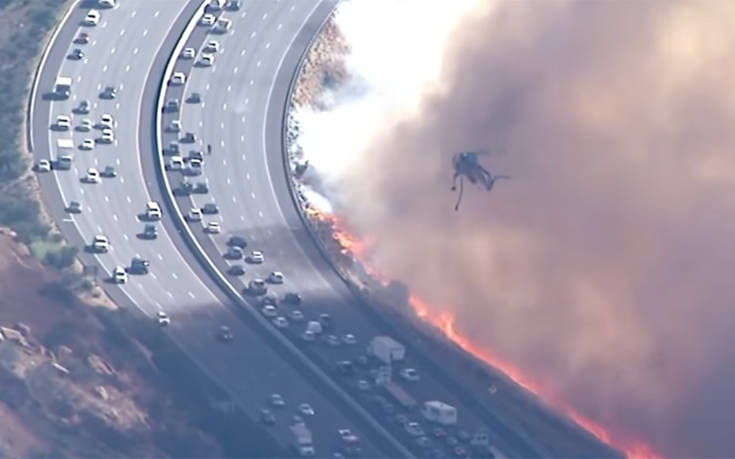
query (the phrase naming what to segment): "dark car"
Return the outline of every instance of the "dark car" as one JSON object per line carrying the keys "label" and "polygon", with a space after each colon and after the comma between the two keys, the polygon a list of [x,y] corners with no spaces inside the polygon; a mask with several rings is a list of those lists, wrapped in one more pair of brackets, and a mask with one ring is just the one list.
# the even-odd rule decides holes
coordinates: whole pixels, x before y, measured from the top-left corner
{"label": "dark car", "polygon": [[300,295],[300,294],[293,292],[287,292],[284,298],[284,302],[288,304],[297,305],[301,303],[302,299]]}
{"label": "dark car", "polygon": [[326,313],[323,313],[319,315],[319,321],[324,329],[331,329],[333,326],[333,321],[330,315]]}
{"label": "dark car", "polygon": [[240,8],[241,4],[240,0],[229,0],[226,5],[225,7],[227,10],[234,11],[238,11]]}
{"label": "dark car", "polygon": [[82,208],[81,204],[77,201],[70,201],[67,207],[66,208],[66,212],[74,214],[78,214],[82,212]]}
{"label": "dark car", "polygon": [[180,142],[185,143],[192,143],[196,142],[196,137],[194,133],[192,132],[187,132],[181,137]]}
{"label": "dark car", "polygon": [[132,259],[129,271],[132,274],[146,274],[149,272],[150,262],[141,258],[137,257]]}
{"label": "dark car", "polygon": [[204,182],[197,182],[194,186],[192,190],[192,193],[201,194],[205,194],[209,192],[209,190],[208,185]]}
{"label": "dark car", "polygon": [[457,438],[461,441],[464,442],[468,442],[470,441],[472,437],[471,436],[468,432],[464,430],[460,430],[457,434]]}
{"label": "dark car", "polygon": [[100,98],[105,99],[115,99],[117,94],[115,88],[111,86],[108,86],[104,88],[104,89],[100,94]]}
{"label": "dark car", "polygon": [[245,274],[245,269],[243,265],[239,264],[234,264],[229,267],[227,273],[234,276],[240,276]]}
{"label": "dark car", "polygon": [[222,340],[226,342],[232,341],[234,338],[234,336],[232,332],[228,326],[224,325],[220,327],[218,336]]}
{"label": "dark car", "polygon": [[370,366],[370,362],[367,356],[363,355],[357,357],[355,361],[359,365],[364,368],[368,368]]}
{"label": "dark car", "polygon": [[268,425],[273,425],[276,423],[276,419],[272,412],[268,409],[265,409],[265,408],[260,410],[260,420],[263,424]]}
{"label": "dark car", "polygon": [[241,249],[246,247],[247,246],[247,242],[243,236],[235,235],[231,235],[227,242],[227,245],[241,248]]}
{"label": "dark car", "polygon": [[164,154],[167,155],[179,155],[180,153],[180,148],[178,143],[174,141],[171,141],[168,146],[164,150]]}
{"label": "dark car", "polygon": [[69,59],[74,60],[79,60],[84,58],[84,53],[81,49],[77,48],[76,48],[72,50],[68,56]]}
{"label": "dark car", "polygon": [[117,173],[115,167],[111,166],[106,166],[99,174],[103,177],[109,178],[113,178],[117,176]]}
{"label": "dark car", "polygon": [[177,112],[179,109],[179,103],[178,99],[169,99],[164,106],[163,109],[164,112]]}
{"label": "dark car", "polygon": [[192,92],[186,100],[187,103],[200,103],[201,101],[201,95],[197,92]]}
{"label": "dark car", "polygon": [[355,371],[354,367],[351,361],[347,360],[337,362],[336,366],[337,370],[341,375],[345,376],[349,376],[354,375]]}
{"label": "dark car", "polygon": [[206,203],[201,209],[202,214],[209,215],[217,214],[219,211],[218,206],[214,203]]}
{"label": "dark car", "polygon": [[156,225],[152,224],[149,223],[144,226],[144,231],[143,229],[142,237],[145,239],[156,239],[157,237],[157,229]]}
{"label": "dark car", "polygon": [[88,33],[84,32],[82,32],[74,39],[74,43],[79,44],[85,44],[89,43],[89,37]]}
{"label": "dark car", "polygon": [[197,159],[201,161],[203,161],[204,157],[203,151],[199,150],[191,150],[188,155],[188,159]]}

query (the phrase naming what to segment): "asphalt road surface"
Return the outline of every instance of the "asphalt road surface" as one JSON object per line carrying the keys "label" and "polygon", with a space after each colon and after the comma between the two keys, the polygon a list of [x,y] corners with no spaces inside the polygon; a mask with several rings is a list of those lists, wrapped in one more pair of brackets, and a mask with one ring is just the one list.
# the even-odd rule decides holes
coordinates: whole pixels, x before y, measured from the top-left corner
{"label": "asphalt road surface", "polygon": [[[34,159],[54,158],[67,152],[57,149],[57,138],[73,139],[75,147],[68,152],[74,155],[72,170],[39,174],[44,198],[66,237],[80,247],[88,244],[95,235],[104,234],[110,239],[111,251],[105,254],[83,254],[84,265],[99,266],[100,277],[104,278],[117,266],[126,266],[135,255],[151,260],[151,274],[144,276],[130,276],[128,283],[121,285],[106,284],[105,288],[120,305],[139,309],[152,320],[158,311],[165,311],[172,319],[171,325],[163,330],[215,381],[238,403],[254,415],[266,404],[270,393],[280,393],[288,404],[285,409],[273,409],[279,421],[273,432],[280,441],[287,438],[286,425],[298,403],[309,402],[317,412],[311,424],[318,452],[328,453],[339,445],[336,428],[347,427],[359,431],[325,394],[320,393],[294,364],[293,359],[273,350],[260,333],[254,332],[232,313],[226,299],[209,282],[206,275],[177,249],[182,243],[159,222],[159,237],[152,241],[137,239],[144,225],[136,216],[144,211],[146,201],[157,197],[157,183],[144,179],[140,157],[153,153],[139,150],[138,133],[142,108],[144,86],[159,53],[167,56],[188,19],[199,3],[174,0],[127,0],[114,10],[102,10],[102,19],[96,27],[79,27],[86,10],[80,8],[73,11],[51,47],[40,77],[32,111]],[[108,145],[97,143],[91,152],[76,148],[86,138],[97,139],[101,131],[79,132],[75,128],[85,117],[97,123],[103,113],[110,114],[115,118],[115,143]],[[52,87],[57,75],[73,78],[72,95],[68,100],[52,101],[43,97]],[[115,178],[103,178],[100,184],[80,183],[88,168],[102,168],[114,165],[119,175]],[[72,130],[64,132],[48,130],[59,114],[72,116]],[[363,437],[362,448],[366,455],[381,456],[386,454],[368,438]],[[229,326],[235,338],[231,343],[222,343],[216,335],[222,324]],[[83,213],[74,215],[66,214],[63,209],[72,200],[82,202]],[[117,87],[117,98],[110,100],[98,98],[99,92],[107,85]],[[84,99],[89,100],[92,106],[89,115],[73,114],[72,110]],[[90,43],[85,45],[72,44],[72,39],[82,30],[91,34]],[[83,49],[86,57],[76,61],[65,58],[75,48]]]}

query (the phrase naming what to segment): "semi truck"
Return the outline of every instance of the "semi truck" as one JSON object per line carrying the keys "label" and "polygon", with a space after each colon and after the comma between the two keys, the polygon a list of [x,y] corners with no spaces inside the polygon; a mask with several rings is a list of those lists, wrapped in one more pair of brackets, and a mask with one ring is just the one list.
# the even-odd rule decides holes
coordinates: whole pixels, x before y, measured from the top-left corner
{"label": "semi truck", "polygon": [[440,401],[433,400],[431,401],[424,402],[421,412],[425,419],[431,422],[446,426],[457,425],[457,410],[455,407]]}
{"label": "semi truck", "polygon": [[65,99],[69,97],[71,91],[72,77],[58,77],[55,84],[54,89],[54,94],[59,98]]}
{"label": "semi truck", "polygon": [[377,336],[370,341],[367,348],[367,354],[372,356],[384,363],[389,364],[398,361],[403,360],[405,356],[405,348],[402,344],[387,336]]}
{"label": "semi truck", "polygon": [[315,455],[315,449],[312,442],[312,435],[310,431],[303,422],[299,422],[290,426],[292,437],[292,445],[300,457],[310,457]]}

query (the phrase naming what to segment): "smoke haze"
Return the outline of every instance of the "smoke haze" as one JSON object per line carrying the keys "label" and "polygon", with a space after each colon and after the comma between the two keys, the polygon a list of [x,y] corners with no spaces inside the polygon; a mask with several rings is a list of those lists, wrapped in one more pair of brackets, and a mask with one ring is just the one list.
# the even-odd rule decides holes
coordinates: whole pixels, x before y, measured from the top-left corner
{"label": "smoke haze", "polygon": [[[373,131],[367,144],[353,146],[361,154],[333,179],[342,185],[339,201],[354,229],[376,241],[370,256],[377,267],[406,282],[414,292],[438,308],[456,310],[456,329],[513,363],[585,415],[611,428],[619,440],[640,436],[666,456],[732,456],[735,427],[735,340],[732,332],[735,321],[735,153],[735,1],[613,1],[485,2],[453,30],[437,80],[427,86],[417,110],[405,111]],[[512,180],[499,181],[491,193],[467,184],[460,212],[453,212],[456,195],[450,191],[452,153],[472,149],[503,150],[503,154],[480,157],[491,172],[512,175]]]}

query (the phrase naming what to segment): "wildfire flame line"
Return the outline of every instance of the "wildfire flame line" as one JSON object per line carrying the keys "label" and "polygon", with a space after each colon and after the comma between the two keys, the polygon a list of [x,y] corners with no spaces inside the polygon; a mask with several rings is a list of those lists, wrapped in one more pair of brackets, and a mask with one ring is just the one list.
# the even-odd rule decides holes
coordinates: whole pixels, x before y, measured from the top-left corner
{"label": "wildfire flame line", "polygon": [[[451,341],[485,363],[499,370],[516,384],[543,399],[553,407],[563,413],[602,442],[622,451],[629,459],[657,459],[662,457],[643,441],[637,439],[617,441],[603,426],[578,412],[567,403],[555,397],[544,396],[547,391],[529,379],[516,368],[487,349],[481,348],[455,329],[455,315],[447,310],[437,313],[432,313],[435,309],[414,295],[410,295],[409,303],[417,316],[437,328]],[[366,272],[376,280],[384,284],[388,283],[388,277],[367,263],[365,255],[372,242],[368,240],[361,240],[349,232],[341,219],[334,215],[325,213],[307,206],[304,213],[311,218],[331,225],[333,239],[340,245],[343,254],[350,254],[360,262]]]}

